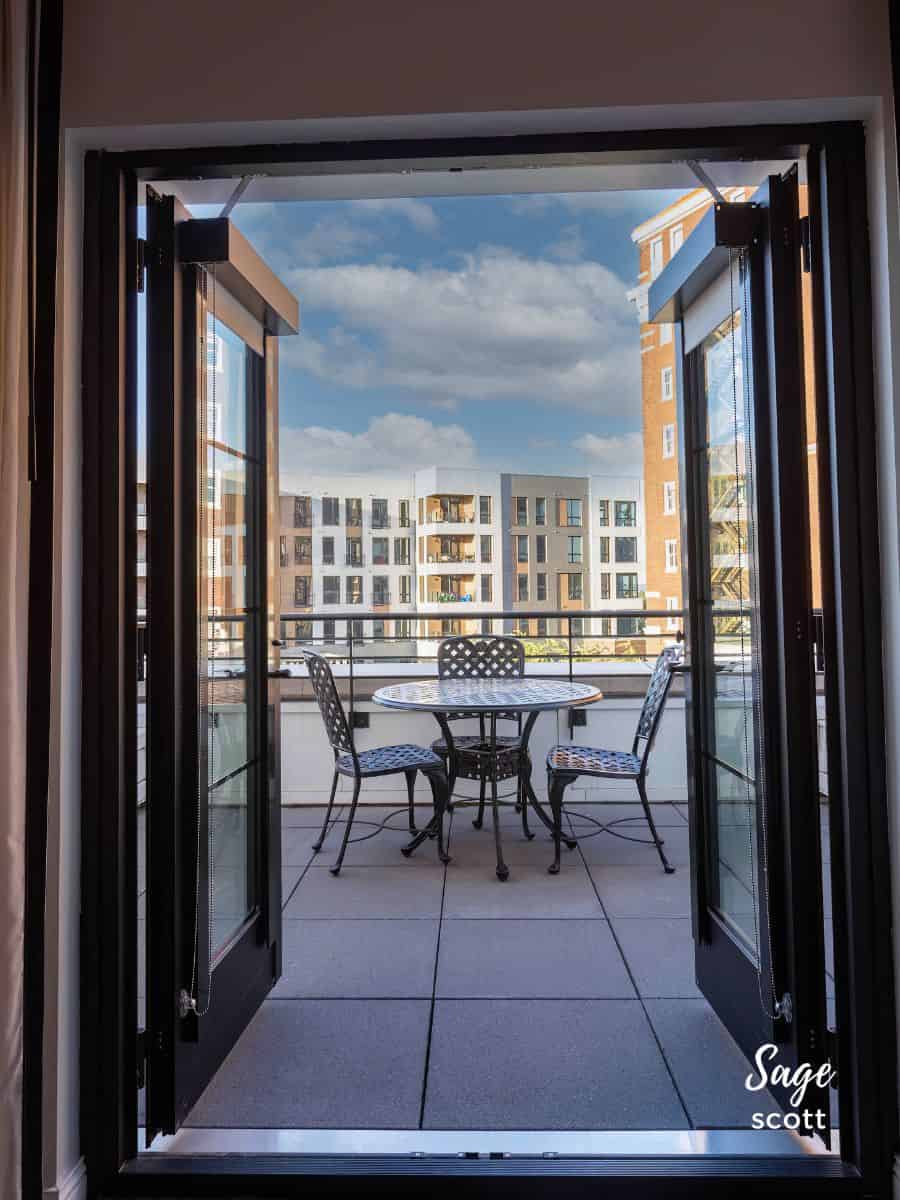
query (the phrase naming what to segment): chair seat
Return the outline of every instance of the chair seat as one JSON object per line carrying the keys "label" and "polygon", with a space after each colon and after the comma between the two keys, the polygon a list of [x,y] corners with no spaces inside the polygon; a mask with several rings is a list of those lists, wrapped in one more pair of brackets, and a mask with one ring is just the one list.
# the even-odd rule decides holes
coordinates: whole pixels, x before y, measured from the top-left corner
{"label": "chair seat", "polygon": [[578,745],[558,745],[550,749],[547,760],[548,769],[554,771],[610,777],[635,778],[640,774],[641,761],[638,756],[627,752],[606,750]]}
{"label": "chair seat", "polygon": [[[443,762],[433,751],[425,747],[412,744],[397,745],[375,748],[359,752],[358,757],[361,776],[385,775],[414,769],[431,770],[443,767]],[[353,758],[349,753],[338,757],[335,765],[338,773],[354,776]]]}

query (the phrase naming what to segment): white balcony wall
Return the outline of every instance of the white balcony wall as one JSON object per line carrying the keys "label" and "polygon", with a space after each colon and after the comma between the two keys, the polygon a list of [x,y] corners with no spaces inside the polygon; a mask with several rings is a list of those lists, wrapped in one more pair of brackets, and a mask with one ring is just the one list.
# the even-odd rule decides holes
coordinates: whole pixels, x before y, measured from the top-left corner
{"label": "white balcony wall", "polygon": [[[286,701],[282,708],[282,803],[287,805],[320,804],[327,802],[332,776],[333,756],[326,739],[319,708],[311,701]],[[606,699],[586,709],[588,725],[576,728],[570,740],[565,712],[540,714],[529,745],[534,766],[533,784],[540,799],[546,797],[545,759],[551,744],[568,741],[630,751],[641,701],[636,699]],[[675,697],[667,703],[651,759],[647,788],[651,801],[686,801],[687,795],[684,702]],[[357,749],[409,742],[428,746],[440,734],[436,721],[430,714],[391,712],[371,701],[357,703],[356,711],[369,713],[369,728],[356,730]],[[614,802],[638,798],[634,784],[628,781],[584,779],[574,784],[568,793],[580,792],[578,799]],[[376,802],[387,793],[405,797],[405,780],[398,776],[371,779],[363,784],[362,802]],[[426,803],[431,797],[428,781],[418,776],[416,798]],[[352,791],[352,780],[341,779],[338,792],[346,799]],[[477,784],[462,780],[458,790],[477,794]],[[468,727],[454,722],[454,732],[462,732]],[[501,784],[501,791],[509,790],[510,784]]]}

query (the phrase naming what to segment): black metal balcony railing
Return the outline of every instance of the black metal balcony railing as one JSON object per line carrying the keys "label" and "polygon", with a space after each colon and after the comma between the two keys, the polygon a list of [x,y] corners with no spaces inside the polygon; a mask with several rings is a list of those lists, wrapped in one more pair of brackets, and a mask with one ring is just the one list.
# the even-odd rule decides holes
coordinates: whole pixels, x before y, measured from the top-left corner
{"label": "black metal balcony railing", "polygon": [[390,603],[391,596],[389,591],[380,592],[380,591],[373,592],[372,601],[373,605],[377,605],[382,606]]}
{"label": "black metal balcony railing", "polygon": [[373,517],[371,527],[379,530],[391,528],[391,520],[390,516],[378,517]]}

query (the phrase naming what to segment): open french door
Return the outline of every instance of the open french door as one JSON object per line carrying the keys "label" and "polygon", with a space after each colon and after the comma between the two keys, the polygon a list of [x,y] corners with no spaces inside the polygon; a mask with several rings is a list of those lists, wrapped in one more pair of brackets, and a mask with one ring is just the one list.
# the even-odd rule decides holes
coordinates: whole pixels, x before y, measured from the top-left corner
{"label": "open french door", "polygon": [[297,331],[297,302],[227,219],[196,220],[172,197],[147,189],[147,209],[148,581],[148,802],[146,1138],[177,1129],[280,974],[281,921],[277,703],[268,694],[277,634],[277,336]]}
{"label": "open french door", "polygon": [[[650,289],[650,320],[674,322],[680,339],[679,424],[684,592],[688,609],[686,675],[693,910],[697,983],[754,1067],[762,1046],[766,1068],[822,1065],[827,1053],[814,681],[810,636],[811,595],[797,173],[771,177],[746,204],[716,203]],[[828,1089],[811,1085],[799,1110],[790,1100],[791,1088],[772,1087],[787,1111],[799,1112],[801,1132],[815,1132],[828,1141]]]}

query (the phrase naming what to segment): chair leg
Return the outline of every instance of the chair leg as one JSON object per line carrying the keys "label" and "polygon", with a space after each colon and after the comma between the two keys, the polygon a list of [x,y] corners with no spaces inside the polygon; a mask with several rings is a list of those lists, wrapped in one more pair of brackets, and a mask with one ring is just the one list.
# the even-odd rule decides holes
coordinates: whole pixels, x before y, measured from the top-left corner
{"label": "chair leg", "polygon": [[509,875],[509,869],[505,862],[503,857],[497,782],[497,774],[494,763],[494,768],[491,773],[491,798],[493,826],[497,861],[496,870],[497,878],[505,882]]}
{"label": "chair leg", "polygon": [[666,874],[674,873],[675,869],[667,860],[663,847],[663,841],[659,836],[652,815],[646,792],[644,777],[638,776],[636,783],[650,832]]}
{"label": "chair leg", "polygon": [[414,801],[415,782],[417,773],[416,768],[405,772],[408,796],[408,825],[410,834],[414,835],[418,832],[415,824]]}
{"label": "chair leg", "polygon": [[447,776],[444,771],[428,771],[428,778],[432,791],[438,847],[438,855],[441,862],[445,864],[451,862],[451,857],[446,851],[444,835],[444,817],[449,804],[449,785]]}
{"label": "chair leg", "polygon": [[478,812],[477,816],[472,823],[474,828],[479,829],[483,828],[484,815],[486,799],[486,778],[483,763],[480,770],[479,799]]}
{"label": "chair leg", "polygon": [[338,781],[338,772],[334,771],[332,787],[323,826],[318,840],[314,843],[312,848],[315,853],[319,852],[323,844],[328,831],[335,798]]}
{"label": "chair leg", "polygon": [[548,873],[558,874],[560,870],[560,860],[562,836],[563,797],[566,789],[572,778],[548,770],[548,791],[553,820],[554,861],[548,869]]}
{"label": "chair leg", "polygon": [[527,840],[533,840],[535,834],[529,829],[528,818],[528,785],[531,775],[531,764],[529,759],[524,758],[520,766],[520,771],[518,779],[518,802],[521,807],[521,815],[523,834]]}
{"label": "chair leg", "polygon": [[352,801],[345,828],[341,846],[336,862],[330,869],[332,875],[337,876],[340,872],[348,843],[351,830],[358,802],[361,784],[361,779],[357,777],[354,783],[354,789]]}

